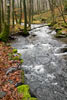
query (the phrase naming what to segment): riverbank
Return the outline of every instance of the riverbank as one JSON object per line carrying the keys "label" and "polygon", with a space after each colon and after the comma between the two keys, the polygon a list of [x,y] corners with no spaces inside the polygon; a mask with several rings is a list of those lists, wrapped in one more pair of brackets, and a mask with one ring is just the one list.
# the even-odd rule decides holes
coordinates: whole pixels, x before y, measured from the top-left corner
{"label": "riverbank", "polygon": [[[33,20],[34,20],[33,23],[39,23],[37,24],[43,23],[47,23],[49,27],[50,27],[57,32],[55,36],[57,38],[66,38],[67,40],[67,24],[65,24],[62,17],[57,8],[55,10],[55,17],[54,15],[55,19],[55,23],[53,25],[52,20],[52,19],[51,15],[52,17],[51,12],[50,10],[45,12],[39,13],[41,14],[34,15]],[[64,16],[66,21],[67,23],[67,15],[66,11]]]}
{"label": "riverbank", "polygon": [[12,72],[8,71],[13,69],[11,68],[13,68],[17,69],[19,66],[21,62],[19,58],[19,54],[16,54],[16,50],[13,50],[13,48],[10,48],[12,47],[8,44],[3,43],[5,42],[0,42],[0,100],[21,100],[22,96],[20,93],[19,95],[16,86],[15,88],[16,83],[21,82],[22,82],[21,76],[21,72],[23,71],[19,70],[11,71]]}
{"label": "riverbank", "polygon": [[[30,94],[29,93],[29,86],[27,85],[23,85],[24,83],[24,71],[19,69],[19,67],[23,61],[24,60],[20,59],[20,55],[21,56],[18,52],[17,54],[17,50],[12,48],[8,43],[5,44],[4,42],[0,42],[0,100],[24,100],[24,97],[25,99],[26,100],[28,100],[24,96],[26,96],[24,92],[24,88],[25,89],[27,90],[25,91],[29,96],[29,98],[31,98]],[[29,100],[37,100],[34,98],[32,99]],[[23,91],[20,93],[21,89],[22,90],[23,87]],[[21,86],[22,88],[20,88]]]}

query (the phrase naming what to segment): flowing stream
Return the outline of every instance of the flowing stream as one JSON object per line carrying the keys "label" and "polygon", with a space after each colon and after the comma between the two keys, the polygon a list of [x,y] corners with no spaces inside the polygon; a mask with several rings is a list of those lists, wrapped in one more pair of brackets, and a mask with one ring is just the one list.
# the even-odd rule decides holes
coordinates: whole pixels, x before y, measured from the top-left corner
{"label": "flowing stream", "polygon": [[29,84],[31,90],[38,99],[39,100],[67,100],[67,59],[64,58],[67,57],[67,44],[65,44],[53,38],[53,35],[57,33],[56,32],[51,30],[48,26],[44,25],[45,26],[39,27],[42,25],[34,25],[33,23],[32,27],[32,30],[29,32],[30,34],[31,35],[26,38],[25,38],[21,36],[17,36],[17,38],[12,44],[13,47],[16,48],[17,48],[18,52],[22,54],[21,58],[22,57],[24,61],[24,62],[21,67],[24,69],[25,73],[26,83]]}

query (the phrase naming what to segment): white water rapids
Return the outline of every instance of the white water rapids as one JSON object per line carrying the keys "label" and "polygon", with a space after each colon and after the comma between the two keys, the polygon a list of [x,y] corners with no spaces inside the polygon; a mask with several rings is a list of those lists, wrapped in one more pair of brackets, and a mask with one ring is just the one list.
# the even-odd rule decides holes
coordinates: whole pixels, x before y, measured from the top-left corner
{"label": "white water rapids", "polygon": [[22,37],[23,36],[18,36],[17,39],[12,45],[14,48],[17,48],[18,52],[22,54],[22,58],[24,59],[24,64],[23,62],[22,66],[25,72],[26,83],[29,84],[30,87],[32,91],[36,96],[38,99],[39,100],[67,100],[67,61],[63,59],[64,54],[66,56],[67,56],[67,52],[61,52],[61,48],[67,48],[67,45],[61,42],[60,42],[53,38],[53,34],[57,34],[56,33],[55,31],[51,31],[49,27],[48,26],[38,27],[41,25],[32,25],[32,28],[37,27],[37,28],[30,31],[30,36],[26,38]]}

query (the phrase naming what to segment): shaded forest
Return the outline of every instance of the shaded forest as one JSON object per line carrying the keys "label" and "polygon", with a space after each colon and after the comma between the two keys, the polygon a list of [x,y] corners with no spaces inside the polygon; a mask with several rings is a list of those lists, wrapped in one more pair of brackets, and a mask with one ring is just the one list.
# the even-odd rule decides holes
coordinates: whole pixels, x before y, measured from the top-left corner
{"label": "shaded forest", "polygon": [[67,0],[0,0],[0,100],[67,100]]}
{"label": "shaded forest", "polygon": [[[67,32],[66,27],[67,29],[67,1],[65,0],[0,0],[0,34],[1,32],[0,37],[0,39],[4,41],[7,41],[10,34],[14,31],[18,30],[19,28],[24,29],[24,30],[23,34],[28,35],[28,34],[27,30],[31,29],[31,24],[34,23],[47,23],[52,25],[50,26],[54,26],[54,30],[56,28],[58,28],[58,30],[61,30],[59,29],[60,27],[62,31],[63,30],[65,34]],[[21,24],[24,23],[24,25],[22,28]],[[59,33],[61,33],[60,31]]]}

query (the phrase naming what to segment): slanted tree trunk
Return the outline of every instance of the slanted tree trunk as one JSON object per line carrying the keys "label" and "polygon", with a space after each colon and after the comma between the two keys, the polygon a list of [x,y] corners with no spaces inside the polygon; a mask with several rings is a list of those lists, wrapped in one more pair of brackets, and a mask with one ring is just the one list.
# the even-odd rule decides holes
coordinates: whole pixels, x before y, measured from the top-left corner
{"label": "slanted tree trunk", "polygon": [[66,23],[67,24],[66,20],[65,19],[63,7],[63,3],[62,0],[59,0],[57,5],[57,3],[54,3],[55,7],[57,7],[59,12],[61,15],[63,19],[64,23]]}
{"label": "slanted tree trunk", "polygon": [[64,12],[62,6],[62,1],[60,1],[60,3],[61,15],[63,19],[64,23],[66,23],[67,24],[66,20],[65,19]]}

